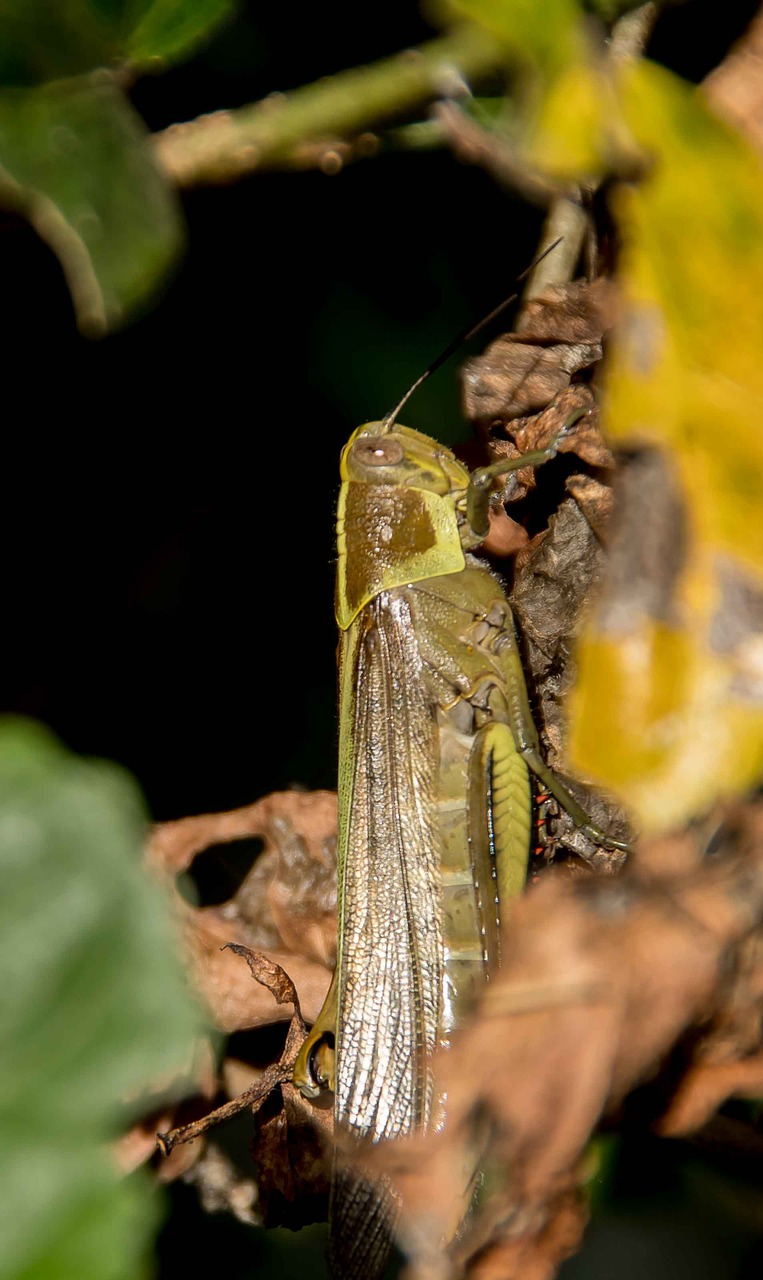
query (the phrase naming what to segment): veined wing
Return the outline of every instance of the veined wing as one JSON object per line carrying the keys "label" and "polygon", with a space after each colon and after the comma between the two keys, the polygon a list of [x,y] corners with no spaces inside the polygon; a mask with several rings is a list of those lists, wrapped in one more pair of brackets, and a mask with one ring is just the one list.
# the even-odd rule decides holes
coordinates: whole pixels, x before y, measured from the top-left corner
{"label": "veined wing", "polygon": [[340,938],[336,1078],[336,1115],[355,1132],[375,1138],[406,1133],[426,1122],[432,1097],[428,1059],[436,1043],[442,982],[439,864],[435,813],[438,761],[435,716],[427,695],[409,599],[404,591],[383,592],[363,610],[344,639],[340,673],[342,739],[340,743]]}

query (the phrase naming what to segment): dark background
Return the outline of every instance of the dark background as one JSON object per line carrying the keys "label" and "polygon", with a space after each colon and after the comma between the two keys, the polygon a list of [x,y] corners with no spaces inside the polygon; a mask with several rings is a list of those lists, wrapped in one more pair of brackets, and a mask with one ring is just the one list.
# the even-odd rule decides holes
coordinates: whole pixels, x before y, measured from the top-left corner
{"label": "dark background", "polygon": [[[331,179],[320,173],[263,174],[232,186],[183,194],[189,241],[185,259],[154,309],[125,332],[95,344],[78,337],[59,265],[29,229],[10,215],[0,221],[7,460],[4,489],[6,625],[3,707],[43,719],[74,751],[118,760],[136,775],[156,820],[236,806],[295,783],[311,788],[335,785],[333,522],[339,448],[356,424],[382,415],[452,336],[506,295],[536,250],[542,214],[444,153],[395,153],[353,166]],[[152,130],[223,107],[240,105],[417,43],[433,33],[410,3],[391,3],[349,17],[338,5],[250,5],[192,61],[135,85],[132,99]],[[569,1266],[569,1279],[753,1275],[750,1230],[731,1211],[738,1197],[724,1168],[720,1210],[716,1191],[697,1193],[693,1161],[666,1143],[620,1155],[621,1171],[587,1253]],[[198,1215],[192,1191],[180,1187],[161,1244],[163,1278],[225,1269],[226,1280],[266,1274],[322,1273],[313,1230],[290,1250],[225,1218]],[[688,3],[663,14],[652,42],[652,55],[695,81],[717,63],[757,6]],[[407,408],[404,421],[452,443],[461,436],[455,361],[434,377]]]}

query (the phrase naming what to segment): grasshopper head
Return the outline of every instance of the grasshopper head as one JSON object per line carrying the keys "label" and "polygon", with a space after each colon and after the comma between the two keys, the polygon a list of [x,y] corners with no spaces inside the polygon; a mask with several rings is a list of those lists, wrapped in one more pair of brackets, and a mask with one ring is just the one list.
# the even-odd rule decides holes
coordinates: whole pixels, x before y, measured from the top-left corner
{"label": "grasshopper head", "polygon": [[371,422],[360,427],[353,433],[343,451],[340,466],[341,481],[375,485],[392,485],[422,489],[442,496],[451,495],[454,501],[468,487],[469,475],[448,448],[422,433],[398,424],[389,428],[382,422]]}
{"label": "grasshopper head", "polygon": [[339,626],[346,630],[363,607],[382,591],[463,570],[465,547],[475,544],[465,520],[465,498],[470,475],[449,449],[419,432],[395,423],[373,422],[359,427],[342,452],[340,471],[342,483],[337,514],[338,563],[336,613]]}

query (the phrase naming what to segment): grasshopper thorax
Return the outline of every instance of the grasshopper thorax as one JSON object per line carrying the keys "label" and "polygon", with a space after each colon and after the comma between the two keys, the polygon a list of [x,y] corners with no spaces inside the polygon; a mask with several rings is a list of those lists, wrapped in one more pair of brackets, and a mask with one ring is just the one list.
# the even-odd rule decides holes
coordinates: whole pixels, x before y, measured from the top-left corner
{"label": "grasshopper thorax", "polygon": [[470,475],[449,449],[419,432],[395,423],[391,428],[379,421],[360,426],[341,453],[341,486],[337,516],[338,565],[335,614],[340,628],[346,630],[361,610],[382,591],[464,570],[464,551],[477,541],[466,519],[465,504]]}

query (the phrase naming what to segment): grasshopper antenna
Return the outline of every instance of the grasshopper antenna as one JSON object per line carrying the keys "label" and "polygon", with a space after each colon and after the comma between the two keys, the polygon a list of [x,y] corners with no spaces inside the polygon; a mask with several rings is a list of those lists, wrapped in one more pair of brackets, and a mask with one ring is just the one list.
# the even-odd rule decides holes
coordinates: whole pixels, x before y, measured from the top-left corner
{"label": "grasshopper antenna", "polygon": [[[518,298],[519,294],[516,290],[477,322],[462,332],[448,344],[428,367],[411,385],[391,412],[386,415],[381,424],[384,432],[391,430],[401,412],[411,397],[426,380],[434,373],[464,344],[481,331],[496,318],[513,302]],[[560,244],[563,238],[560,236],[547,247],[517,278],[516,283],[521,283],[534,269],[542,261]]]}

